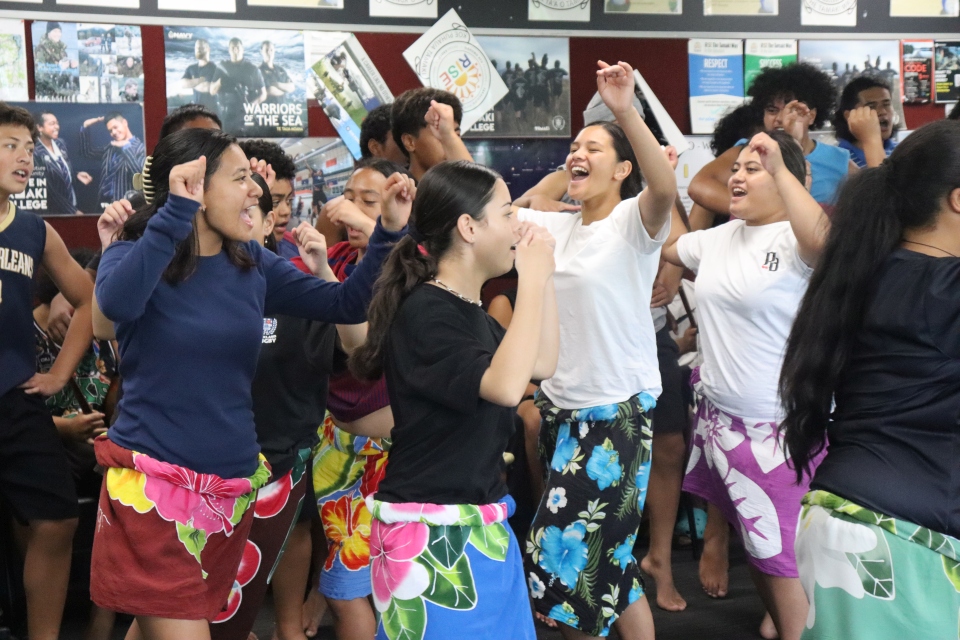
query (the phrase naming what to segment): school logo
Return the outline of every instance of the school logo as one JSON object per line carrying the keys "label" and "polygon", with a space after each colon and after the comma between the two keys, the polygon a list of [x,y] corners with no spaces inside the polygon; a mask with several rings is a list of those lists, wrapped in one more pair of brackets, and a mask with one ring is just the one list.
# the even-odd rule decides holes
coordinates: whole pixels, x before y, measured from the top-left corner
{"label": "school logo", "polygon": [[565,119],[560,115],[555,115],[552,119],[551,124],[555,131],[559,131],[563,130],[565,126]]}
{"label": "school logo", "polygon": [[779,260],[777,256],[776,252],[767,252],[764,264],[762,265],[762,269],[766,269],[770,272],[774,272],[778,270],[779,266]]}
{"label": "school logo", "polygon": [[803,7],[806,12],[816,14],[827,16],[838,16],[844,14],[855,13],[857,5],[857,0],[803,0]]}
{"label": "school logo", "polygon": [[278,320],[274,318],[264,318],[263,323],[263,331],[262,344],[271,344],[275,343],[277,338],[276,333],[278,326]]}
{"label": "school logo", "polygon": [[486,56],[480,48],[470,42],[472,36],[462,24],[454,24],[452,28],[440,34],[427,46],[415,65],[419,76],[426,79],[425,84],[448,91],[460,99],[465,113],[478,107],[486,97],[491,87],[492,75]]}
{"label": "school logo", "polygon": [[542,7],[556,10],[583,9],[589,5],[589,0],[532,0],[533,7],[540,8]]}

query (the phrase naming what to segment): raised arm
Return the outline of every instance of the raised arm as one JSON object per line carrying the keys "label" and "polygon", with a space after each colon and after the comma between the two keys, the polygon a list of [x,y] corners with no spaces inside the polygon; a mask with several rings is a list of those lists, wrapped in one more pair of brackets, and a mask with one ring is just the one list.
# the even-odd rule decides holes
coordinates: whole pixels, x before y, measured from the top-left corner
{"label": "raised arm", "polygon": [[[736,147],[732,147],[702,168],[693,178],[688,188],[688,194],[693,201],[708,212],[713,212],[725,214],[729,213],[730,201],[728,186],[731,170],[739,155],[740,149]],[[696,218],[697,210],[693,210],[690,218]],[[697,230],[700,225],[694,225]]]}
{"label": "raised arm", "polygon": [[459,125],[454,119],[453,107],[433,100],[430,108],[424,117],[427,124],[427,128],[431,134],[438,138],[444,150],[446,160],[450,161],[463,160],[473,162],[473,159],[462,140],[459,129]]}
{"label": "raised arm", "polygon": [[624,61],[612,66],[598,60],[597,83],[601,98],[614,115],[626,135],[637,158],[640,170],[646,181],[647,185],[638,197],[640,213],[644,226],[651,237],[655,237],[663,226],[668,222],[677,192],[676,179],[672,168],[659,143],[633,105],[634,95],[634,79],[632,67]]}
{"label": "raised arm", "polygon": [[802,184],[785,167],[778,143],[764,133],[759,133],[750,142],[750,148],[759,154],[765,170],[773,176],[782,199],[785,204],[792,229],[797,239],[799,256],[809,266],[814,267],[822,252],[830,226],[830,222],[823,210]]}
{"label": "raised arm", "polygon": [[97,273],[96,295],[98,304],[105,317],[115,322],[135,320],[143,314],[147,304],[175,253],[177,244],[190,234],[193,220],[202,200],[206,158],[202,158],[173,168],[170,174],[170,193],[165,204],[150,218],[142,237],[135,242],[115,242],[105,250]]}
{"label": "raised arm", "polygon": [[558,170],[547,175],[536,185],[530,189],[512,203],[519,208],[527,208],[540,211],[554,211],[561,212],[566,211],[575,212],[580,210],[580,206],[561,202],[561,198],[566,194],[569,183],[568,175],[565,170]]}

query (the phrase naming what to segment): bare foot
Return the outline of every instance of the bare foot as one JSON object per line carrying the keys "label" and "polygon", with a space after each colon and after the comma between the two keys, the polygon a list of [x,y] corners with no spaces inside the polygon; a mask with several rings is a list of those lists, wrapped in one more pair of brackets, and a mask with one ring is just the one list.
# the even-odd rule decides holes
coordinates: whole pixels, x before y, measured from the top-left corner
{"label": "bare foot", "polygon": [[327,605],[326,601],[320,593],[315,588],[310,590],[303,607],[303,613],[302,622],[305,634],[308,638],[312,638],[317,635],[321,621],[327,609]]}
{"label": "bare foot", "polygon": [[553,628],[557,628],[558,624],[557,621],[544,615],[540,613],[535,611],[534,614],[536,619],[547,625],[548,627]]}
{"label": "bare foot", "polygon": [[760,626],[759,631],[760,635],[766,640],[778,640],[779,635],[770,613],[766,612],[763,620]]}
{"label": "bare foot", "polygon": [[673,579],[672,570],[670,566],[663,567],[648,554],[641,560],[641,569],[653,578],[656,585],[656,600],[658,607],[667,611],[679,612],[685,610],[687,603],[676,589]]}
{"label": "bare foot", "polygon": [[723,598],[727,595],[729,583],[729,560],[726,536],[715,536],[704,541],[704,549],[699,564],[699,577],[704,590],[711,598]]}

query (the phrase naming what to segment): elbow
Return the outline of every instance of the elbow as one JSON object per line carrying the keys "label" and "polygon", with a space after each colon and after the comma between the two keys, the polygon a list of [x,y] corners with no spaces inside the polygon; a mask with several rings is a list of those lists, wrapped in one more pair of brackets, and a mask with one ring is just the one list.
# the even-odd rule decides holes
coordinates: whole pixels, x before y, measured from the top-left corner
{"label": "elbow", "polygon": [[135,320],[140,314],[116,297],[99,290],[96,294],[96,303],[102,315],[108,320],[112,322],[126,322]]}

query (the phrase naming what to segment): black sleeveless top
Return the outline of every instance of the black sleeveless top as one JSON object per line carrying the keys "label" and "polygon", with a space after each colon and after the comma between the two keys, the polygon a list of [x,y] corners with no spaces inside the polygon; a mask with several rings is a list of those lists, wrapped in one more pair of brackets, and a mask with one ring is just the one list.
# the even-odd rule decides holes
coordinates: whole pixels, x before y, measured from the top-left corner
{"label": "black sleeveless top", "polygon": [[33,281],[34,271],[42,259],[46,240],[46,227],[42,219],[31,212],[17,210],[11,201],[10,211],[0,224],[0,397],[32,377],[36,371],[36,357],[34,345],[33,306],[34,285]]}

